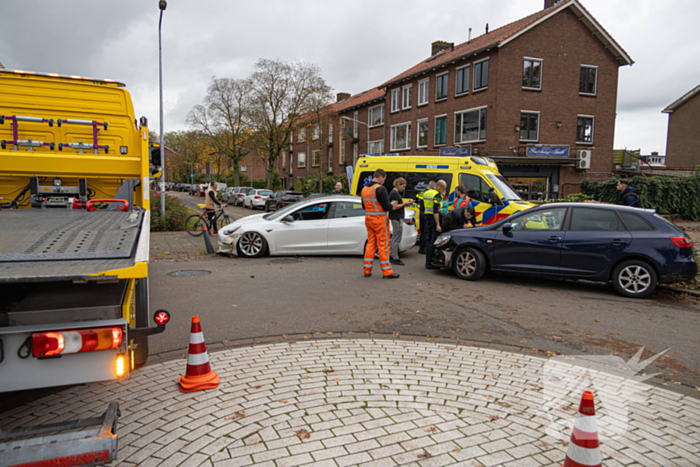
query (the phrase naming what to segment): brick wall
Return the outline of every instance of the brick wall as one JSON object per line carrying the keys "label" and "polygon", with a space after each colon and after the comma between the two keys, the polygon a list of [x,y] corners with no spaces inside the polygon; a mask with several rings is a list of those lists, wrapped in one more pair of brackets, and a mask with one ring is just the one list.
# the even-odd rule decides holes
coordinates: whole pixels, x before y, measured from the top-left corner
{"label": "brick wall", "polygon": [[695,96],[674,110],[669,116],[666,156],[666,165],[670,167],[694,167],[700,164],[700,94],[696,94]]}

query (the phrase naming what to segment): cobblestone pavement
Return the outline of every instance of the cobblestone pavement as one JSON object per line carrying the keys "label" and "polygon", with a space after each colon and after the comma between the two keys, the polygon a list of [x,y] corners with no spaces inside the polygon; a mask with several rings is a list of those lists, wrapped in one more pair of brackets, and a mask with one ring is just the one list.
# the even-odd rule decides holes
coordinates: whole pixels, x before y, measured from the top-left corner
{"label": "cobblestone pavement", "polygon": [[4,413],[1,425],[5,428],[99,415],[110,401],[119,400],[121,409],[118,465],[244,466],[249,465],[280,466],[312,465],[325,466],[372,465],[558,466],[562,464],[582,390],[594,390],[604,466],[700,466],[700,400],[578,365],[579,361],[546,359],[487,348],[426,342],[361,339],[329,339],[242,347],[209,353],[212,368],[222,377],[219,389],[183,394],[178,391],[176,377],[184,373],[186,362],[182,359],[155,364],[136,371],[129,380],[77,386]]}

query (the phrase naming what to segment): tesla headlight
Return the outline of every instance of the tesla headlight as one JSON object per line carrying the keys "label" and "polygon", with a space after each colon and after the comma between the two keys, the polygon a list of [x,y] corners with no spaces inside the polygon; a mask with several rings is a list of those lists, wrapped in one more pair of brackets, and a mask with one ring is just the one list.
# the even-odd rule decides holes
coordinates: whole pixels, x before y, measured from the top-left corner
{"label": "tesla headlight", "polygon": [[451,237],[448,235],[441,235],[435,240],[434,245],[434,246],[439,248],[445,245],[450,241]]}
{"label": "tesla headlight", "polygon": [[223,234],[228,236],[232,234],[239,229],[240,229],[241,226],[233,226],[235,227],[225,228],[227,229],[223,230]]}

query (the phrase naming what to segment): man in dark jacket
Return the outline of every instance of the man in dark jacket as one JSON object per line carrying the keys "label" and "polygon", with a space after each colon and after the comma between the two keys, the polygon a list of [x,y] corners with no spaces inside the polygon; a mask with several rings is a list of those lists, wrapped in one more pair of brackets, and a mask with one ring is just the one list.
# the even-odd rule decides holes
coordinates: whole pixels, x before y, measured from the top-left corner
{"label": "man in dark jacket", "polygon": [[476,227],[480,226],[476,219],[475,208],[467,206],[454,209],[447,214],[441,215],[441,224],[443,227],[443,232],[451,231],[462,228],[467,228],[470,223],[472,227]]}
{"label": "man in dark jacket", "polygon": [[630,186],[629,180],[625,179],[618,180],[617,189],[619,193],[617,204],[620,205],[624,205],[634,207],[639,207],[639,199],[633,187]]}

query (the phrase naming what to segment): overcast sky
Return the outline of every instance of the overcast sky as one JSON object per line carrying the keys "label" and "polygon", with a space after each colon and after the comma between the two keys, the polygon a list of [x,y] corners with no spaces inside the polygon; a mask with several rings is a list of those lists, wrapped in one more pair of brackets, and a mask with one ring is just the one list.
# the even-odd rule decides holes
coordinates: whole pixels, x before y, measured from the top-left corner
{"label": "overcast sky", "polygon": [[[431,41],[440,40],[458,43],[466,42],[470,26],[474,36],[483,34],[486,22],[492,30],[542,9],[545,0],[443,0],[439,2],[404,0],[263,0],[253,1],[169,0],[163,19],[163,44],[165,131],[185,129],[187,112],[202,101],[211,77],[245,78],[258,58],[308,61],[321,67],[325,80],[337,92],[357,93],[375,87],[429,56]],[[60,0],[0,0],[0,18],[4,19],[0,36],[0,60],[6,68],[110,78],[125,82],[132,95],[137,116],[148,116],[150,128],[158,130],[158,0]],[[636,64],[620,68],[615,148],[641,148],[644,155],[656,150],[665,155],[668,116],[660,111],[700,83],[700,42],[697,35],[697,20],[700,16],[700,0],[580,0],[586,8],[630,55]]]}

